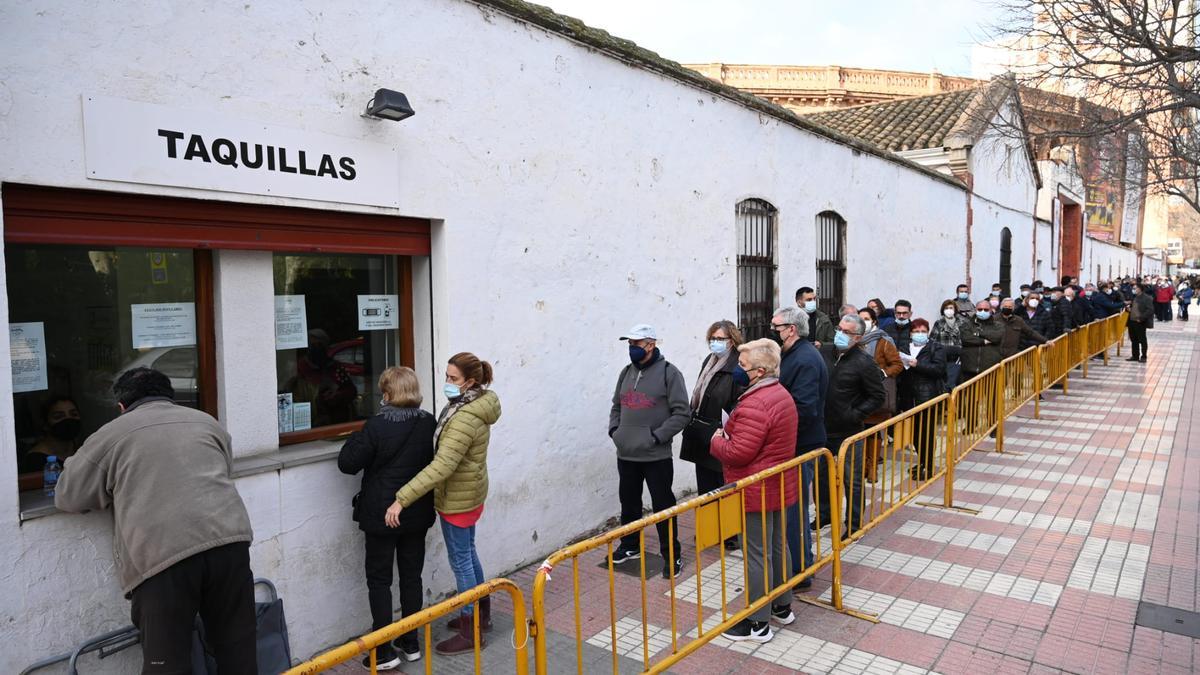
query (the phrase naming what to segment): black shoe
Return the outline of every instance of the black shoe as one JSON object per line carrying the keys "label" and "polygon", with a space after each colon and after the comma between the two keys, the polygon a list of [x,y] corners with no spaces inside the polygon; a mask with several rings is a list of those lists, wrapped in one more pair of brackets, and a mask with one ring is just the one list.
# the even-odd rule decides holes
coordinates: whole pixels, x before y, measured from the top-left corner
{"label": "black shoe", "polygon": [[1137,362],[1139,361],[1139,357],[1135,356],[1131,356],[1130,358],[1125,359],[1125,361],[1132,362]]}
{"label": "black shoe", "polygon": [[752,641],[762,643],[770,641],[774,635],[767,621],[759,622],[755,622],[748,619],[744,619],[723,633],[724,638],[734,641]]}
{"label": "black shoe", "polygon": [[406,642],[402,638],[398,638],[392,641],[392,646],[405,661],[410,662],[419,661],[422,657],[422,651],[416,638]]}
{"label": "black shoe", "polygon": [[626,561],[640,558],[640,552],[638,549],[630,548],[617,548],[612,555],[612,561],[615,565]]}
{"label": "black shoe", "polygon": [[[386,644],[376,648],[376,670],[381,671],[397,669],[401,664],[401,658],[389,644]],[[361,662],[363,667],[370,670],[370,655],[368,654]]]}
{"label": "black shoe", "polygon": [[1145,363],[1147,360],[1148,359],[1144,356],[1143,356],[1139,358],[1139,362],[1141,363]]}
{"label": "black shoe", "polygon": [[789,625],[795,621],[795,617],[789,605],[782,605],[778,606],[772,605],[771,610],[771,619],[780,625]]}
{"label": "black shoe", "polygon": [[[683,567],[683,557],[677,557],[673,566],[674,568],[673,572],[675,579],[678,579]],[[662,575],[664,579],[670,579],[672,576],[672,565],[668,563],[664,567]]]}
{"label": "black shoe", "polygon": [[810,577],[800,581],[795,588],[795,590],[807,590],[811,589],[812,585],[812,578]]}
{"label": "black shoe", "polygon": [[725,550],[731,552],[736,552],[741,550],[741,547],[737,537],[732,537],[725,540],[724,545]]}

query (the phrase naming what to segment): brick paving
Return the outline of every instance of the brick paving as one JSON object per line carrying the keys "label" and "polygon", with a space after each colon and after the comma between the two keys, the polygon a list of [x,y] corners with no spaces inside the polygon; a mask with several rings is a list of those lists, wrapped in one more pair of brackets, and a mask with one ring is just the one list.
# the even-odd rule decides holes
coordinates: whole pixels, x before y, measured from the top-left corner
{"label": "brick paving", "polygon": [[[763,645],[715,640],[670,669],[676,673],[1186,673],[1200,670],[1200,640],[1134,625],[1139,600],[1197,612],[1198,554],[1200,547],[1200,419],[1200,397],[1192,371],[1200,372],[1197,325],[1176,321],[1158,325],[1150,334],[1150,358],[1144,365],[1113,358],[1107,367],[1093,361],[1087,380],[1073,370],[1068,397],[1055,390],[1046,394],[1041,420],[1033,420],[1031,405],[1006,422],[1006,453],[974,452],[957,467],[956,503],[982,510],[979,515],[908,505],[843,553],[845,605],[878,614],[878,624],[795,601],[796,621]],[[645,587],[644,644],[642,585],[636,576],[618,575],[612,613],[601,551],[582,558],[577,570],[581,595],[577,625],[571,565],[555,569],[547,597],[551,673],[575,672],[577,630],[584,672],[638,672],[672,652],[670,585],[651,569]],[[698,621],[709,627],[720,621],[721,559],[712,549],[701,556],[701,602],[696,602],[696,562],[690,553],[675,592],[674,639],[678,647],[694,638]],[[484,673],[514,672],[509,602],[496,599],[500,623],[483,655]],[[733,608],[741,601],[741,558],[726,557],[726,597]],[[434,673],[473,672],[473,659],[468,656],[434,659]],[[809,595],[829,598],[830,571],[819,571]],[[530,598],[534,566],[510,574]],[[680,519],[682,541],[692,537],[691,520]],[[646,534],[647,549],[656,550],[652,527]],[[407,672],[425,672],[422,662],[404,666]],[[609,650],[615,625],[618,656]],[[932,486],[927,496],[940,497],[940,486]]]}

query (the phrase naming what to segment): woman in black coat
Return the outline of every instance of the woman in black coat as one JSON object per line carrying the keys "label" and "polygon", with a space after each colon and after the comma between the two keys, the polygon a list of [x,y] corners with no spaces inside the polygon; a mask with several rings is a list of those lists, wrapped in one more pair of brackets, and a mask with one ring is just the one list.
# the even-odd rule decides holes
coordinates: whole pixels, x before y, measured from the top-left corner
{"label": "woman in black coat", "polygon": [[[722,466],[709,452],[709,445],[714,432],[722,425],[722,411],[729,414],[746,387],[745,374],[737,365],[738,348],[743,342],[742,334],[731,321],[723,320],[711,325],[706,334],[706,340],[710,353],[704,358],[691,398],[693,420],[682,434],[681,459],[694,463],[698,493],[703,494],[724,486]],[[736,540],[732,538],[726,544],[736,547]]]}
{"label": "woman in black coat", "polygon": [[[391,587],[393,559],[398,571],[402,616],[409,616],[420,611],[423,604],[422,576],[426,533],[435,521],[433,494],[429,494],[402,511],[397,528],[385,525],[384,514],[396,498],[396,492],[430,463],[434,455],[433,437],[437,421],[431,414],[419,408],[422,399],[414,370],[406,367],[390,367],[380,375],[379,389],[384,401],[379,412],[367,420],[361,430],[352,434],[342,447],[338,459],[339,470],[350,475],[363,471],[361,489],[354,502],[353,517],[365,535],[365,570],[373,631],[393,623]],[[421,653],[416,632],[403,634],[394,644],[381,645],[377,650],[377,668],[392,669],[399,666],[401,657],[394,647],[399,646],[406,661],[419,660]]]}
{"label": "woman in black coat", "polygon": [[[902,410],[908,410],[939,396],[945,391],[946,347],[940,343],[929,340],[930,325],[925,319],[918,318],[912,321],[912,342],[907,353],[900,354],[905,368],[898,381],[898,402]],[[911,469],[912,477],[917,480],[926,480],[935,472],[933,457],[936,442],[935,433],[938,425],[932,410],[918,415],[914,421],[914,444],[918,453],[918,464]]]}

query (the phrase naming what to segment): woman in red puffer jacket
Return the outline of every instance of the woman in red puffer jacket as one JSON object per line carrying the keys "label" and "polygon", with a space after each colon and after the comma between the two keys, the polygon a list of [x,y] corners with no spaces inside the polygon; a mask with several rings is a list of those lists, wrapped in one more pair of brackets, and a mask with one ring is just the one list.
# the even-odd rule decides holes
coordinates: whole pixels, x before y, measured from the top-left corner
{"label": "woman in red puffer jacket", "polygon": [[[738,364],[750,377],[750,386],[740,397],[724,428],[714,434],[710,444],[710,454],[721,462],[726,481],[736,481],[794,458],[798,417],[794,400],[777,379],[781,348],[772,340],[760,339],[739,346]],[[784,557],[782,511],[798,500],[797,470],[786,472],[781,500],[780,476],[776,475],[746,487],[744,491],[744,508],[747,513],[744,542],[748,573],[747,591],[751,603],[766,594],[763,584],[763,565],[770,569],[772,590],[787,581],[779,561]],[[768,622],[772,614],[784,625],[795,619],[790,609],[790,594],[783,594],[780,604],[765,606],[724,634],[728,639],[765,642],[774,637]],[[770,551],[763,551],[764,541],[768,542]]]}

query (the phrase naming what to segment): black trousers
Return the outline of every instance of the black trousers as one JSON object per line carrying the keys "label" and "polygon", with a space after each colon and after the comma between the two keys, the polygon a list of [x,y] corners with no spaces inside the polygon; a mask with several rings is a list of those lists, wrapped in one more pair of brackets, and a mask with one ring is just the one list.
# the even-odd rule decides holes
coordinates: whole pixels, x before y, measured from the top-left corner
{"label": "black trousers", "polygon": [[[394,563],[398,574],[402,617],[406,617],[421,611],[423,604],[422,572],[425,555],[425,540],[426,530],[415,532],[377,534],[365,532],[365,571],[373,631],[394,623],[391,588],[393,578],[392,567]],[[419,645],[416,630],[400,636],[401,643],[412,651]]]}
{"label": "black trousers", "polygon": [[143,656],[143,673],[164,674],[192,674],[191,651],[195,617],[198,613],[204,624],[207,643],[222,675],[256,675],[256,617],[252,575],[249,563],[248,543],[243,542],[217,547],[194,555],[151,577],[135,588],[131,594],[131,620],[140,631]]}
{"label": "black trousers", "polygon": [[702,495],[722,487],[725,483],[722,471],[710,469],[697,464],[695,467],[697,486],[697,493]]}
{"label": "black trousers", "polygon": [[1144,323],[1132,321],[1128,321],[1127,326],[1129,336],[1131,344],[1131,358],[1142,358],[1147,356],[1148,352],[1147,333],[1147,329]]}
{"label": "black trousers", "polygon": [[[649,488],[652,507],[655,512],[670,508],[677,504],[672,490],[673,476],[673,461],[669,458],[645,462],[640,462],[618,459],[619,493],[622,526],[642,518],[642,505],[643,483]],[[656,526],[660,543],[660,551],[665,561],[670,559],[669,542],[674,531],[674,551],[677,558],[681,555],[677,523],[673,519],[660,522]],[[639,549],[639,537],[637,532],[622,538],[621,547],[635,550]]]}

